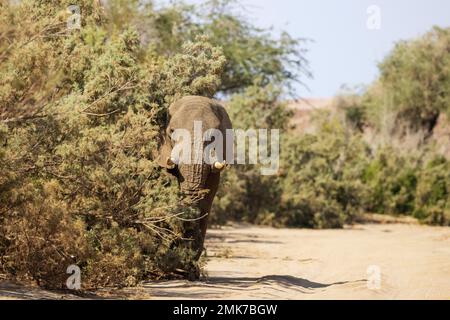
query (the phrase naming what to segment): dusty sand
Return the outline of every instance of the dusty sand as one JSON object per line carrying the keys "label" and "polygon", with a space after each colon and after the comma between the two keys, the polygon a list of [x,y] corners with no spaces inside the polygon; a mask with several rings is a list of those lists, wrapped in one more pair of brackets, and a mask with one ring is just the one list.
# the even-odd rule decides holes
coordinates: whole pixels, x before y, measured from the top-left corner
{"label": "dusty sand", "polygon": [[[205,282],[195,283],[180,281],[145,285],[146,291],[155,298],[174,299],[360,299],[450,299],[450,228],[437,228],[415,225],[393,224],[370,224],[368,225],[357,225],[344,230],[316,230],[276,229],[244,226],[217,230],[209,230],[207,245],[209,260],[207,266],[208,277]],[[380,288],[376,291],[377,283],[374,273],[367,274],[369,266],[378,266],[381,272]],[[373,277],[369,284],[373,290],[368,288],[368,277]]]}
{"label": "dusty sand", "polygon": [[[363,224],[340,230],[275,229],[241,225],[208,231],[207,247],[208,251],[207,278],[199,282],[175,281],[155,282],[144,284],[138,289],[123,290],[121,294],[127,298],[170,299],[450,299],[450,228],[429,227],[412,224]],[[57,294],[37,289],[29,290],[11,285],[3,281],[0,285],[0,297],[9,298],[30,298],[71,299],[75,296]],[[368,270],[369,266],[377,266],[381,272],[381,282],[377,283],[375,274],[371,273],[373,281],[369,282],[373,289],[368,289]]]}

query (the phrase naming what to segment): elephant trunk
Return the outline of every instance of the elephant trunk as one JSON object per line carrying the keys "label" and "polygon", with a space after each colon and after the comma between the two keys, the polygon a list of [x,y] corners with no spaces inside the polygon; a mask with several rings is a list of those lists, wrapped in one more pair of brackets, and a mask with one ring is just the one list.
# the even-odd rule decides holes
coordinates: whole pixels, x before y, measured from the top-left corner
{"label": "elephant trunk", "polygon": [[199,201],[198,197],[202,191],[206,188],[206,182],[211,170],[210,165],[204,164],[182,164],[179,166],[180,178],[180,188],[182,193],[191,198],[194,204],[198,203]]}
{"label": "elephant trunk", "polygon": [[180,174],[180,184],[181,192],[192,199],[193,201],[197,198],[196,195],[205,188],[206,183],[210,170],[209,166],[205,164],[203,157],[203,141],[194,136],[194,140],[190,147],[192,151],[190,157],[190,161],[186,163],[182,161],[180,162],[178,167]]}
{"label": "elephant trunk", "polygon": [[191,246],[196,252],[195,260],[199,259],[203,250],[203,246],[206,233],[208,216],[211,206],[213,195],[208,191],[208,183],[207,181],[211,171],[211,166],[206,164],[181,164],[178,168],[180,174],[179,179],[181,192],[185,195],[188,205],[194,208],[198,209],[198,220],[185,222],[184,238],[192,239]]}

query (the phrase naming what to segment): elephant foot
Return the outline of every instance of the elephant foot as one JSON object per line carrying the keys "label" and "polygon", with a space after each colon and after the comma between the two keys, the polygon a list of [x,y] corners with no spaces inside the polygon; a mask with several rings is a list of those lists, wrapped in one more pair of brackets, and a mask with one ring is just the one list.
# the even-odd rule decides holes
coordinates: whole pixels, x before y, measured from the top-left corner
{"label": "elephant foot", "polygon": [[200,268],[197,264],[196,266],[194,266],[188,276],[188,280],[191,281],[198,281],[200,279],[201,271],[200,273]]}
{"label": "elephant foot", "polygon": [[207,253],[206,252],[206,248],[202,246],[201,248],[197,249],[197,252],[195,256],[195,261],[199,261],[201,257],[203,252]]}
{"label": "elephant foot", "polygon": [[201,274],[201,270],[197,263],[192,263],[184,269],[177,269],[173,271],[174,275],[175,275],[175,279],[185,279],[189,281],[198,281],[200,278]]}
{"label": "elephant foot", "polygon": [[187,268],[186,269],[188,270],[178,269],[173,272],[180,277],[188,280],[189,281],[198,281],[200,278],[201,274],[201,270],[198,264],[194,263]]}

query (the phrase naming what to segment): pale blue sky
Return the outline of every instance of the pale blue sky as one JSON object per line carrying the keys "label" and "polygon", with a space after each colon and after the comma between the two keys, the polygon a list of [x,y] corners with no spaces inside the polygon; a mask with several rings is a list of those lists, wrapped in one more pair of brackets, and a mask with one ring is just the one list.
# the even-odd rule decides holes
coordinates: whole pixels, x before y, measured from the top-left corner
{"label": "pale blue sky", "polygon": [[[273,26],[275,30],[285,30],[295,37],[311,38],[315,41],[308,44],[309,52],[307,56],[315,79],[305,81],[311,92],[301,87],[297,88],[298,94],[304,97],[329,97],[338,92],[342,84],[353,86],[361,84],[367,84],[376,78],[378,70],[377,65],[392,48],[394,43],[399,40],[413,38],[431,29],[433,25],[450,27],[450,0],[244,0],[239,1],[249,9],[248,15],[258,26],[267,27]],[[367,8],[372,5],[377,5],[381,10],[381,30],[369,30],[366,26],[368,17]],[[202,0],[191,0],[190,3],[198,3]]]}

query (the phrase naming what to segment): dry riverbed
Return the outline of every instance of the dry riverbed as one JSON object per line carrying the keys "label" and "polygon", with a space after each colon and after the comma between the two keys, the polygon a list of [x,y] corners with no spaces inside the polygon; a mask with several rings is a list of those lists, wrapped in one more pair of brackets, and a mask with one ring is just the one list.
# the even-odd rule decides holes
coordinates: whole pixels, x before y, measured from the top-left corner
{"label": "dry riverbed", "polygon": [[[203,280],[198,282],[178,281],[153,282],[144,284],[139,288],[125,289],[111,295],[101,292],[96,296],[88,295],[84,298],[109,297],[160,299],[450,299],[450,228],[431,227],[407,223],[368,223],[355,225],[342,230],[277,229],[239,225],[209,230],[207,244],[208,263],[206,269],[207,274]],[[50,292],[34,288],[27,288],[4,281],[0,281],[0,298],[25,299],[74,299],[74,295]]]}

